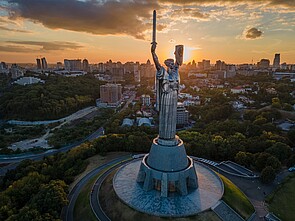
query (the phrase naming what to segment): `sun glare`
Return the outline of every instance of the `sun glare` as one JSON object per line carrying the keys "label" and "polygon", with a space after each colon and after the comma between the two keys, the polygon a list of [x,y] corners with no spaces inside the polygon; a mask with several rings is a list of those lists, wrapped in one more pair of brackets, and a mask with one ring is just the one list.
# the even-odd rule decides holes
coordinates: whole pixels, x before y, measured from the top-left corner
{"label": "sun glare", "polygon": [[[186,63],[190,62],[194,59],[193,56],[193,51],[197,50],[199,48],[188,47],[184,46],[184,51],[183,62]],[[174,53],[175,49],[174,48],[170,51],[169,56],[171,58],[175,58]]]}

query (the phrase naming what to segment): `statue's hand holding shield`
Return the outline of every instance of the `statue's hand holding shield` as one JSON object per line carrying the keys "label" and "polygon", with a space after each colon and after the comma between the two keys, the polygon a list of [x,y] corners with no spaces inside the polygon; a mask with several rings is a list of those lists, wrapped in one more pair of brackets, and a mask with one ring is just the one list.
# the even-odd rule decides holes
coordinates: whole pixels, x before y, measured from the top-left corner
{"label": "statue's hand holding shield", "polygon": [[184,46],[182,45],[176,45],[175,48],[175,52],[174,52],[176,61],[176,65],[177,63],[180,67],[181,66],[183,62],[183,58]]}

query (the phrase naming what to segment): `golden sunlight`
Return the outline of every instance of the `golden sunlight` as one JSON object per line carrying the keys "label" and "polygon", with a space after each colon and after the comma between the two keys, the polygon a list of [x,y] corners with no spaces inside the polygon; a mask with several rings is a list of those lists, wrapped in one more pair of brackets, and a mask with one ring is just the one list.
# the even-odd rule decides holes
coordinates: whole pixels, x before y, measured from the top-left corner
{"label": "golden sunlight", "polygon": [[[194,59],[195,59],[196,50],[200,49],[195,47],[184,46],[184,51],[183,62],[186,63],[190,62]],[[169,57],[173,58],[175,57],[174,54],[174,48],[170,50]]]}

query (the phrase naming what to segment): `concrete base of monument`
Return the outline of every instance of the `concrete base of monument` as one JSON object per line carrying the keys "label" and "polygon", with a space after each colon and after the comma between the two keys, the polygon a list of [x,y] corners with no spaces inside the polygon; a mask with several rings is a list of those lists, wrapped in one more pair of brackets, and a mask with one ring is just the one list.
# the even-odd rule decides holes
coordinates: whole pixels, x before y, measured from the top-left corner
{"label": "concrete base of monument", "polygon": [[177,136],[175,136],[175,139],[167,140],[163,140],[158,138],[154,138],[149,154],[146,154],[142,161],[138,174],[137,178],[137,182],[143,183],[143,190],[148,191],[155,189],[160,190],[162,197],[168,197],[173,192],[177,192],[182,195],[187,195],[190,188],[198,189],[197,175],[194,166],[193,160],[187,156],[182,140]]}
{"label": "concrete base of monument", "polygon": [[217,203],[221,198],[224,191],[223,184],[219,177],[210,169],[198,163],[194,163],[194,167],[198,175],[198,188],[188,188],[188,194],[184,196],[179,194],[178,192],[170,192],[168,197],[161,197],[161,192],[155,189],[148,191],[144,191],[142,184],[137,182],[137,175],[142,161],[138,160],[125,165],[118,170],[113,179],[113,187],[118,197],[125,203],[132,208],[138,211],[152,215],[164,217],[182,217],[194,215],[209,209]]}

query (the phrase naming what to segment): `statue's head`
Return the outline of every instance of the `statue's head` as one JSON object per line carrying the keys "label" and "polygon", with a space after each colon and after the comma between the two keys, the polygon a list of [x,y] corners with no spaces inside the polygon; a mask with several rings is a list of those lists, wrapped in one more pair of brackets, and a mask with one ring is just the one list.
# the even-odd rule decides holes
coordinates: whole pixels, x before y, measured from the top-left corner
{"label": "statue's head", "polygon": [[166,59],[164,62],[167,67],[169,68],[173,68],[174,64],[174,59]]}
{"label": "statue's head", "polygon": [[176,60],[176,62],[178,65],[182,65],[183,61],[183,57],[184,47],[183,45],[176,45],[175,48],[175,52],[174,52]]}

